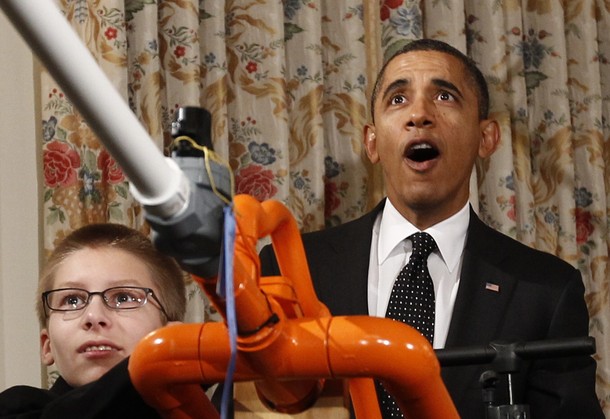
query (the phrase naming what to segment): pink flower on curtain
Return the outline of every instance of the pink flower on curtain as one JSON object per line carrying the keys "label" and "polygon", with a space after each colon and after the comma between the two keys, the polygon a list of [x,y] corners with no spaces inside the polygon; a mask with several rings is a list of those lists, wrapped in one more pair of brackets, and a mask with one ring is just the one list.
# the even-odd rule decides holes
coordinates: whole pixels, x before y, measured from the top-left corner
{"label": "pink flower on curtain", "polygon": [[102,173],[102,180],[104,183],[115,184],[121,183],[126,179],[121,169],[116,162],[108,152],[104,148],[100,153],[97,159],[97,164],[98,168]]}
{"label": "pink flower on curtain", "polygon": [[250,60],[246,66],[246,71],[247,69],[248,73],[252,73],[257,71],[257,63]]}
{"label": "pink flower on curtain", "polygon": [[186,52],[186,50],[184,46],[180,46],[179,44],[174,50],[174,55],[179,58],[185,56]]}
{"label": "pink flower on curtain", "polygon": [[277,189],[273,182],[275,178],[272,171],[264,168],[259,165],[249,165],[238,172],[236,176],[236,193],[241,194],[249,194],[261,202],[271,198],[277,193]]}
{"label": "pink flower on curtain", "polygon": [[381,0],[380,11],[380,18],[382,21],[386,21],[390,17],[390,13],[391,9],[395,9],[403,5],[404,0]]}
{"label": "pink flower on curtain", "polygon": [[116,39],[117,37],[117,29],[112,27],[108,27],[104,33],[104,34],[108,40]]}
{"label": "pink flower on curtain", "polygon": [[587,242],[590,236],[594,232],[594,227],[591,221],[592,217],[591,213],[580,208],[576,208],[575,212],[576,224],[576,238],[577,244],[581,245]]}
{"label": "pink flower on curtain", "polygon": [[77,180],[77,170],[81,164],[80,155],[67,144],[58,141],[54,141],[47,144],[43,154],[44,174],[45,184],[52,189],[60,186],[65,187],[73,185]]}

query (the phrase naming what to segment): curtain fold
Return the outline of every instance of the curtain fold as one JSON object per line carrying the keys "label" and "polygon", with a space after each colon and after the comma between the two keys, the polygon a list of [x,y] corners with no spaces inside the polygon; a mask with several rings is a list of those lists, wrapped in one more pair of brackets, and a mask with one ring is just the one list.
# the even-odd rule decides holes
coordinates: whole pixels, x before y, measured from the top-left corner
{"label": "curtain fold", "polygon": [[[598,377],[597,390],[604,407],[610,396],[610,316],[608,255],[610,239],[610,67],[610,2],[599,0],[550,1],[416,0],[280,0],[57,0],[60,8],[161,150],[167,151],[171,141],[170,126],[174,111],[181,106],[203,106],[213,114],[212,136],[215,150],[229,162],[236,179],[237,192],[284,202],[292,211],[302,231],[312,231],[352,220],[370,209],[384,194],[379,168],[370,166],[362,149],[362,128],[368,119],[370,90],[383,59],[410,40],[427,37],[445,40],[476,60],[489,82],[493,114],[500,122],[503,140],[497,152],[487,162],[478,162],[473,178],[473,202],[485,223],[531,246],[558,255],[581,270],[585,282],[593,336],[597,338]],[[45,72],[41,73],[44,193],[44,242],[46,251],[72,230],[90,222],[119,222],[148,232],[140,206],[129,194],[127,178],[58,86]],[[192,293],[192,306],[204,312],[193,319],[208,318],[215,314]]]}

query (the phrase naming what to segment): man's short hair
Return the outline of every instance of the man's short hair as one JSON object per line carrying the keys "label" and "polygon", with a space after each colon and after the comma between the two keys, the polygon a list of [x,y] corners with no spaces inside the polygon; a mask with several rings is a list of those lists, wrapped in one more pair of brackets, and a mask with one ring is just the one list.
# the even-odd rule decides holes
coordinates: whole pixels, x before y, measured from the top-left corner
{"label": "man's short hair", "polygon": [[374,110],[374,105],[388,65],[392,60],[398,56],[415,51],[435,51],[445,53],[459,59],[463,64],[470,81],[475,91],[478,102],[478,109],[479,119],[483,120],[488,117],[489,109],[489,94],[486,80],[474,61],[457,49],[446,43],[438,40],[428,39],[421,39],[412,41],[404,46],[393,54],[383,65],[377,77],[372,94],[371,101],[371,116],[373,124],[375,119]]}

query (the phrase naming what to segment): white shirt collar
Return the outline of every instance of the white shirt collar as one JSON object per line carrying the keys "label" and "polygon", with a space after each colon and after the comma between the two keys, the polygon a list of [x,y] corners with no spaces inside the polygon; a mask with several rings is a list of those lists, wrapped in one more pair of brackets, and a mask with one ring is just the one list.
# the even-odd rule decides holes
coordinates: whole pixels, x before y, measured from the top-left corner
{"label": "white shirt collar", "polygon": [[[449,218],[425,230],[428,233],[433,237],[437,244],[441,256],[447,266],[448,270],[452,272],[458,267],[465,243],[467,230],[470,216],[469,203],[467,203],[461,210]],[[378,252],[378,263],[380,264],[393,253],[394,249],[398,246],[409,236],[419,231],[416,227],[403,217],[387,198],[383,212],[379,231]]]}

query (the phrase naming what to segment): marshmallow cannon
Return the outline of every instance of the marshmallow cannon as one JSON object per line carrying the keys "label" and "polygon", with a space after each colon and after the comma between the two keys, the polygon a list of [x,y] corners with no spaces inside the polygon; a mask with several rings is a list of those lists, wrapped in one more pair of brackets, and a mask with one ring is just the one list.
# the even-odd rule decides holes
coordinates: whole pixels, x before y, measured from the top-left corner
{"label": "marshmallow cannon", "polygon": [[[458,417],[450,398],[441,380],[439,364],[428,341],[412,328],[392,320],[363,316],[331,317],[325,306],[318,301],[312,287],[302,245],[295,221],[283,205],[275,201],[259,202],[247,195],[237,195],[234,201],[238,228],[235,253],[235,303],[239,330],[236,381],[254,381],[259,398],[266,406],[279,412],[297,413],[311,406],[321,392],[325,378],[348,378],[356,416],[360,418],[380,417],[373,381],[362,377],[376,377],[382,379],[410,418],[447,418]],[[230,354],[227,326],[222,323],[172,325],[154,332],[141,341],[131,357],[129,368],[134,385],[147,401],[167,418],[216,417],[217,413],[203,394],[199,383],[212,383],[224,380]],[[271,235],[282,273],[281,277],[259,277],[260,267],[255,248],[258,238]],[[216,281],[198,278],[198,282],[221,311],[224,303],[214,291]]]}
{"label": "marshmallow cannon", "polygon": [[[366,317],[331,317],[314,293],[296,223],[286,208],[278,202],[259,203],[249,196],[236,196],[233,202],[237,228],[234,261],[234,280],[236,315],[238,330],[235,381],[254,381],[261,401],[272,409],[284,412],[301,411],[311,406],[320,393],[327,378],[348,379],[356,414],[361,418],[380,417],[372,377],[383,380],[409,418],[458,418],[457,413],[441,379],[439,364],[430,345],[418,332],[406,325],[386,319]],[[130,180],[133,195],[143,206],[154,231],[156,244],[173,256],[191,273],[222,314],[226,317],[225,302],[215,290],[222,229],[223,202],[209,185],[223,169],[212,162],[211,173],[195,169],[204,166],[202,158],[190,157],[168,159],[156,148],[145,130],[51,0],[1,0],[0,7],[87,121]],[[134,385],[146,400],[166,418],[215,418],[219,415],[203,392],[201,384],[224,381],[231,354],[227,323],[182,324],[163,328],[143,339],[131,356],[129,368]],[[281,277],[261,278],[256,246],[258,239],[270,234],[282,273]]]}

